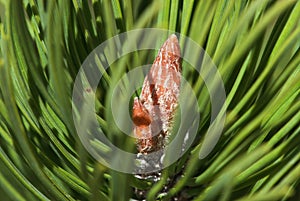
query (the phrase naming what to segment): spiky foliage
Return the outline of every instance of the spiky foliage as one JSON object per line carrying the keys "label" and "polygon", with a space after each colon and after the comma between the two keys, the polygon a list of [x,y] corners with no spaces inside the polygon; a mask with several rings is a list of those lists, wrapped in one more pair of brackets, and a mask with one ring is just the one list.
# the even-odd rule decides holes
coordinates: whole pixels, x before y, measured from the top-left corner
{"label": "spiky foliage", "polygon": [[[138,190],[146,192],[147,200],[168,200],[178,198],[185,200],[286,200],[296,198],[300,179],[300,52],[300,2],[293,0],[278,1],[268,0],[240,0],[236,1],[218,0],[183,1],[175,0],[155,1],[96,0],[50,1],[28,0],[0,0],[1,17],[0,82],[0,196],[2,200],[125,200],[138,197],[134,193]],[[74,128],[71,112],[71,93],[75,77],[83,61],[95,47],[116,34],[143,27],[156,27],[178,32],[191,38],[206,50],[218,68],[225,83],[227,112],[226,124],[219,142],[211,154],[203,160],[199,160],[198,155],[210,116],[209,98],[201,78],[183,65],[184,75],[193,87],[199,99],[199,107],[202,116],[198,136],[193,146],[186,155],[162,172],[161,180],[155,183],[150,181],[140,180],[131,175],[110,170],[90,157],[80,142]],[[106,134],[117,144],[123,141],[123,135],[107,128],[111,121],[109,101],[110,83],[127,70],[123,67],[110,69],[104,76],[105,80],[101,84],[96,102],[99,124],[106,130]],[[137,54],[135,59],[124,61],[127,65],[143,63],[145,59]]]}

